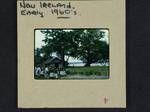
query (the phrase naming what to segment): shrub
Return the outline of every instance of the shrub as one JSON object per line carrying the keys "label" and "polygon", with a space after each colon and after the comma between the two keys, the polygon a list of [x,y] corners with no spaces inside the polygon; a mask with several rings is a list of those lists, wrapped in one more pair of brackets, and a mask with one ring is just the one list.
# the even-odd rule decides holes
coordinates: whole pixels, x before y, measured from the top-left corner
{"label": "shrub", "polygon": [[95,70],[94,75],[98,75],[98,71],[96,71]]}
{"label": "shrub", "polygon": [[101,75],[101,74],[100,70],[98,73],[97,71],[97,75]]}
{"label": "shrub", "polygon": [[90,70],[89,73],[90,75],[94,74],[94,71]]}
{"label": "shrub", "polygon": [[71,72],[68,70],[66,70],[66,74],[70,74]]}
{"label": "shrub", "polygon": [[69,75],[70,73],[70,75],[74,75],[78,73],[75,71],[70,71]]}
{"label": "shrub", "polygon": [[91,75],[91,72],[90,71],[86,71],[84,75]]}
{"label": "shrub", "polygon": [[83,75],[85,73],[83,72],[79,72],[79,74]]}

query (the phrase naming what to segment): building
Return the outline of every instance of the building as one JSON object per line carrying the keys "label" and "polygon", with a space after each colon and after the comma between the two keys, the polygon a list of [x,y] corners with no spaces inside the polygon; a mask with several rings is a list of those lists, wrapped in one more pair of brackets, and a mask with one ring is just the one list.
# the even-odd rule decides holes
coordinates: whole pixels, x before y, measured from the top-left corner
{"label": "building", "polygon": [[63,63],[61,59],[57,57],[53,57],[49,59],[44,62],[45,65],[48,66],[54,67],[57,68],[63,68]]}

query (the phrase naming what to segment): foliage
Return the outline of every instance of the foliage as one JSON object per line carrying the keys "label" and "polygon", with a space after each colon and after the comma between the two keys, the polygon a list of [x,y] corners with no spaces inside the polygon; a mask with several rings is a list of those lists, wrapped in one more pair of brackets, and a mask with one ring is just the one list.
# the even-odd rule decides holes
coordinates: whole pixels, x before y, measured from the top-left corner
{"label": "foliage", "polygon": [[82,33],[80,42],[79,46],[80,44],[78,51],[78,56],[79,56],[81,60],[82,60],[87,64],[84,66],[90,66],[91,63],[97,62],[104,57],[108,57],[107,56],[103,56],[106,54],[104,50],[107,50],[107,46],[108,46],[106,42],[101,40],[104,36],[104,32],[99,30],[86,30]]}
{"label": "foliage", "polygon": [[35,56],[34,54],[35,58],[34,57],[35,61],[34,61],[36,66],[42,63],[43,61],[43,60],[40,54],[41,54],[41,52],[39,48],[38,47],[35,51]]}
{"label": "foliage", "polygon": [[[58,78],[61,79],[80,79],[82,78],[80,77],[85,77],[81,79],[89,79],[95,78],[93,79],[100,79],[98,78],[103,79],[108,79],[109,75],[109,67],[107,66],[92,66],[90,67],[70,67],[66,69],[67,76],[66,74],[66,76],[62,76]],[[34,79],[48,79],[50,78],[45,78],[44,75],[36,76],[37,75],[33,76],[36,78]],[[54,79],[55,81],[55,78],[51,78],[49,79]]]}
{"label": "foliage", "polygon": [[65,55],[68,55],[68,53],[72,46],[71,43],[72,43],[72,39],[70,33],[71,32],[67,32],[61,29],[57,30],[44,30],[40,31],[44,34],[45,34],[45,39],[42,41],[44,41],[46,45],[42,47],[43,53],[47,54],[45,55],[50,55],[51,53],[56,52],[58,57],[60,57],[62,59],[64,66],[65,64]]}
{"label": "foliage", "polygon": [[83,60],[86,64],[85,66],[90,66],[91,63],[98,62],[103,59],[103,60],[107,60],[108,58],[109,47],[107,43],[106,42],[101,40],[103,37],[104,39],[105,32],[100,30],[94,29],[74,29],[70,30],[56,29],[50,30],[46,29],[48,30],[44,30],[40,31],[44,34],[45,34],[45,38],[43,41],[45,42],[45,46],[43,46],[41,50],[45,58],[47,58],[54,52],[56,52],[58,57],[59,57],[62,59],[64,67],[65,65],[65,56],[78,58],[79,59]]}
{"label": "foliage", "polygon": [[88,75],[86,76],[91,75],[103,75],[108,76],[109,72],[108,74],[109,68],[108,66],[92,66],[90,67],[73,67],[67,68],[67,73],[70,75],[77,75],[75,74],[84,75]]}

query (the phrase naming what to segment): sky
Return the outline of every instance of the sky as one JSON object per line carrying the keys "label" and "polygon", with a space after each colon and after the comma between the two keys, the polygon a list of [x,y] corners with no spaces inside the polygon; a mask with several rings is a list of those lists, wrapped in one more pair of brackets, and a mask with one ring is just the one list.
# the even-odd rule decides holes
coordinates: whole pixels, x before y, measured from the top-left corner
{"label": "sky", "polygon": [[[36,30],[35,33],[35,49],[38,48],[40,48],[46,44],[41,40],[44,40],[45,36],[44,38],[44,34],[42,34],[40,30]],[[103,39],[101,39],[107,42],[108,43],[110,42],[108,41],[109,39],[108,40],[109,35],[109,34],[108,30],[101,30],[105,32],[105,35]],[[78,62],[82,62],[82,61],[72,57],[70,57],[68,61],[69,63]],[[56,56],[56,53],[53,53],[52,56]],[[66,56],[65,58],[67,58]]]}

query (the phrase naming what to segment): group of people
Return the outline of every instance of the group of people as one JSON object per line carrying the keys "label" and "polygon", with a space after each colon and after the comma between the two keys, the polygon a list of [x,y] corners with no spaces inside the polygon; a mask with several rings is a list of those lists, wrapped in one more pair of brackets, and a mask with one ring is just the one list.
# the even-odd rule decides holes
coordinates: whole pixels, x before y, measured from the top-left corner
{"label": "group of people", "polygon": [[35,67],[35,75],[37,76],[41,76],[42,75],[46,78],[53,78],[51,77],[58,78],[59,76],[60,75],[65,75],[65,70],[64,72],[63,68],[58,68],[50,66],[42,67],[43,66],[39,66]]}

